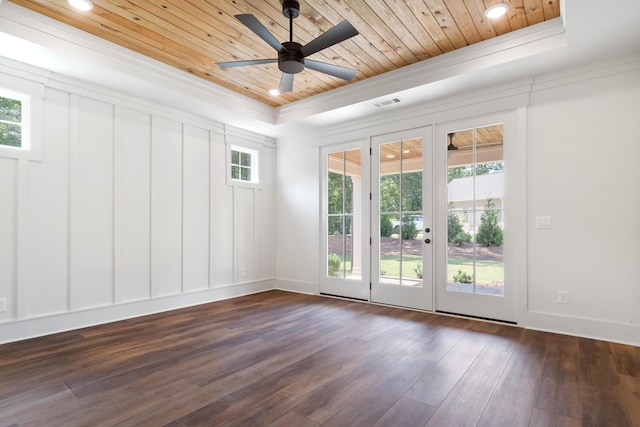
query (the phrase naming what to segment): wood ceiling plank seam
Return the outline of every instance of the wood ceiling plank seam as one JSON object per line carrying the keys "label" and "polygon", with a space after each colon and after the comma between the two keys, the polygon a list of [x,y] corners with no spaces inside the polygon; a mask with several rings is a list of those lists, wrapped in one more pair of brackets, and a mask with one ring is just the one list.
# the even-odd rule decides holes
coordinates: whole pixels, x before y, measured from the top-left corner
{"label": "wood ceiling plank seam", "polygon": [[[371,45],[360,32],[360,35],[339,44],[339,49],[345,49],[355,58],[350,62],[355,66],[359,66],[363,64],[375,71],[377,75],[394,69],[393,63],[389,59],[376,49],[371,49]],[[316,11],[317,15],[323,18],[316,23],[321,28],[327,30],[345,20],[339,13],[327,4],[321,3],[325,7],[322,12]],[[305,10],[316,10],[313,4],[313,0],[307,0]]]}
{"label": "wood ceiling plank seam", "polygon": [[[336,54],[351,67],[359,71],[359,75],[356,75],[356,80],[360,80],[362,75],[372,77],[390,70],[383,65],[373,56],[359,46],[352,38],[345,41],[332,47]],[[334,13],[337,17],[334,19],[329,19],[318,12],[311,6],[308,3],[305,8],[305,17],[310,23],[323,32],[327,31],[342,21],[341,17]],[[355,36],[359,41],[362,36]],[[320,19],[314,17],[319,15]]]}
{"label": "wood ceiling plank seam", "polygon": [[[42,8],[31,2],[24,0],[15,0],[15,3],[58,20],[85,32],[107,40],[113,43],[164,63],[171,61],[174,67],[181,68],[179,64],[190,62],[183,48],[173,49],[171,41],[156,33],[151,32],[102,8],[98,5],[94,6],[95,13],[80,16],[66,8],[52,3],[48,8]],[[156,46],[157,41],[163,41],[163,49]],[[180,58],[178,62],[174,58]]]}
{"label": "wood ceiling plank seam", "polygon": [[544,0],[542,3],[543,7],[544,21],[549,20],[560,16],[560,7],[559,0]]}
{"label": "wood ceiling plank seam", "polygon": [[[343,44],[348,45],[352,42],[357,48],[356,52],[360,51],[366,53],[375,59],[376,63],[383,67],[384,72],[393,70],[397,67],[392,60],[386,55],[374,46],[372,42],[366,38],[366,34],[363,33],[363,29],[367,25],[359,19],[355,21],[342,14],[334,7],[334,3],[326,3],[322,0],[306,0],[305,3],[317,10],[321,10],[324,17],[335,25],[346,19],[359,31],[360,35],[350,39]],[[357,55],[361,61],[365,58],[361,55]]]}
{"label": "wood ceiling plank seam", "polygon": [[[149,57],[213,83],[229,89],[242,92],[246,95],[252,95],[248,90],[241,91],[242,87],[229,81],[212,76],[205,71],[201,71],[184,68],[185,60],[171,53],[167,48],[161,49],[152,44],[145,42],[143,33],[135,32],[136,37],[125,28],[120,27],[118,23],[111,21],[106,22],[105,18],[99,14],[95,14],[79,17],[74,13],[63,7],[56,5],[50,5],[46,8],[30,2],[21,0],[16,0],[15,3],[58,20],[88,33],[95,35],[125,48]],[[263,97],[261,103],[274,104],[268,98]],[[88,19],[90,15],[95,19]]]}
{"label": "wood ceiling plank seam", "polygon": [[487,18],[484,14],[486,7],[482,0],[465,0],[466,7],[470,14],[480,36],[482,40],[489,40],[497,35],[489,18]]}
{"label": "wood ceiling plank seam", "polygon": [[457,24],[443,0],[426,0],[425,2],[435,18],[439,26],[456,49],[468,46],[468,44]]}
{"label": "wood ceiling plank seam", "polygon": [[511,0],[510,5],[511,7],[507,10],[507,15],[511,30],[515,31],[515,30],[523,28],[527,26],[527,21],[525,12],[525,8],[523,4],[522,0]]}
{"label": "wood ceiling plank seam", "polygon": [[483,40],[472,18],[471,14],[463,0],[445,0],[445,4],[452,18],[455,22],[461,33],[469,46]]}
{"label": "wood ceiling plank seam", "polygon": [[542,6],[542,0],[523,0],[523,4],[525,9],[525,13],[527,20],[528,25],[533,25],[544,21],[544,12]]}
{"label": "wood ceiling plank seam", "polygon": [[365,37],[370,41],[375,40],[374,44],[381,48],[386,55],[392,55],[397,58],[394,63],[396,67],[402,67],[417,62],[417,58],[412,53],[384,21],[379,18],[378,15],[367,3],[360,0],[343,0],[345,4],[349,5],[348,14],[353,15],[353,19],[357,19],[364,23],[366,18]]}
{"label": "wood ceiling plank seam", "polygon": [[[187,28],[195,28],[182,18],[169,12],[168,7],[159,7],[149,1],[145,2],[138,0],[137,4],[129,6],[122,6],[125,2],[118,0],[108,0],[102,2],[102,6],[109,9],[111,12],[124,18],[149,30],[157,33],[177,44],[188,48],[195,52],[208,51],[214,52],[216,57],[222,53],[215,45],[204,41],[203,37],[196,36],[191,32],[184,29]],[[214,63],[214,59],[206,55],[200,54],[200,56],[209,58]],[[165,2],[162,4],[166,5],[169,3]],[[199,35],[203,35],[202,31]]]}
{"label": "wood ceiling plank seam", "polygon": [[[246,10],[257,18],[265,27],[270,26],[269,30],[274,36],[280,40],[285,41],[289,41],[289,29],[278,25],[280,21],[289,23],[282,13],[274,8],[269,8],[263,5],[266,2],[259,2],[257,8],[248,3]],[[311,73],[310,80],[315,82],[315,87],[312,93],[317,93],[339,87],[343,84],[337,78],[321,73]],[[295,23],[294,23],[294,42],[296,38]],[[294,79],[294,89],[297,90],[295,84],[296,79]],[[261,44],[264,41],[260,40]]]}
{"label": "wood ceiling plank seam", "polygon": [[[344,9],[336,10],[340,20],[347,20],[360,32],[360,37],[355,37],[351,39],[354,42],[362,49],[373,53],[379,53],[376,57],[378,62],[384,65],[388,71],[395,69],[404,62],[400,56],[377,34],[375,29],[371,27],[368,23],[361,18],[345,3]],[[306,2],[314,4],[314,7],[325,7],[328,5],[322,0],[306,0]],[[381,49],[381,46],[386,47],[388,49]]]}
{"label": "wood ceiling plank seam", "polygon": [[[258,56],[255,49],[248,49],[246,45],[234,42],[240,33],[240,31],[227,25],[224,20],[219,19],[218,14],[219,9],[205,9],[210,4],[198,0],[198,3],[202,8],[192,4],[191,2],[182,0],[165,0],[165,2],[171,4],[175,7],[179,7],[182,5],[192,18],[190,24],[199,28],[206,37],[205,41],[217,47],[221,51],[226,53],[215,57],[216,62],[220,61],[224,61],[232,57],[239,60],[244,60],[254,56],[254,59],[263,59],[264,57]],[[210,17],[213,24],[205,21],[203,17]],[[276,55],[274,52],[273,56],[275,59]]]}
{"label": "wood ceiling plank seam", "polygon": [[406,4],[412,11],[427,33],[431,35],[431,37],[441,51],[445,53],[455,50],[455,47],[444,32],[434,15],[427,5],[424,0],[407,0]]}
{"label": "wood ceiling plank seam", "polygon": [[402,20],[400,20],[392,9],[382,0],[369,0],[368,3],[371,8],[381,21],[385,23],[386,25],[412,54],[416,61],[417,62],[431,57],[425,50],[421,43],[416,39],[411,31],[407,27]]}
{"label": "wood ceiling plank seam", "polygon": [[421,45],[426,53],[431,57],[437,56],[443,53],[432,38],[430,34],[423,27],[414,13],[407,9],[404,1],[398,0],[385,0],[386,4],[412,33]]}

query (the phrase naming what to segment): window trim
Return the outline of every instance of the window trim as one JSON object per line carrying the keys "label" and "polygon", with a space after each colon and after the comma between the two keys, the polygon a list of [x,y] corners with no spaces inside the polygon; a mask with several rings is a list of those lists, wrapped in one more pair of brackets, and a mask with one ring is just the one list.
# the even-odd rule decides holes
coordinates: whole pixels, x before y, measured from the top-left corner
{"label": "window trim", "polygon": [[[227,185],[234,186],[256,187],[260,186],[260,170],[259,166],[260,158],[258,150],[249,148],[235,144],[227,144]],[[232,178],[232,151],[249,154],[251,157],[251,164],[250,168],[251,172],[251,179],[250,181]]]}
{"label": "window trim", "polygon": [[31,151],[33,145],[31,141],[31,135],[30,131],[31,129],[30,122],[31,110],[30,105],[31,95],[1,87],[0,88],[0,97],[8,99],[16,100],[21,102],[21,145],[18,147],[2,144],[0,144],[0,150],[11,150],[8,152],[23,151]]}

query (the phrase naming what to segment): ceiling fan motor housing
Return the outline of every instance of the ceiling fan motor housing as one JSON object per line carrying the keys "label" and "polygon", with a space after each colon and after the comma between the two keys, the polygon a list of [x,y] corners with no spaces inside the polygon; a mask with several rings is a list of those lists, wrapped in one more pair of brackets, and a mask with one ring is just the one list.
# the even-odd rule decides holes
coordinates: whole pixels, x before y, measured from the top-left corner
{"label": "ceiling fan motor housing", "polygon": [[295,0],[286,0],[284,1],[283,2],[283,15],[288,18],[292,18],[294,19],[298,17],[300,13],[300,9],[299,2]]}
{"label": "ceiling fan motor housing", "polygon": [[294,42],[284,42],[282,44],[286,50],[279,51],[278,56],[278,67],[282,72],[290,74],[296,74],[303,71],[305,69],[304,60],[301,50],[301,44]]}

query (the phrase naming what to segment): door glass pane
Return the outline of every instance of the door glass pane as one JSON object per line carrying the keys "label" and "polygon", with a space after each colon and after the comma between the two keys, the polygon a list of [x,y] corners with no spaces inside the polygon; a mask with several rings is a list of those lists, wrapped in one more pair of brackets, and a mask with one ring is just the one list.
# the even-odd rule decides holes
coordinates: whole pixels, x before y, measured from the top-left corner
{"label": "door glass pane", "polygon": [[379,214],[380,226],[380,268],[380,283],[407,286],[422,286],[423,265],[422,252],[422,139],[417,139],[389,143],[380,145],[380,182],[380,210]]}
{"label": "door glass pane", "polygon": [[447,290],[500,296],[504,296],[504,267],[502,249],[504,234],[503,214],[504,196],[503,125],[499,124],[480,128],[463,130],[448,134],[448,182],[447,186],[448,206],[448,261]]}
{"label": "door glass pane", "polygon": [[346,279],[360,280],[362,276],[361,264],[362,260],[362,225],[361,162],[361,153],[360,149],[330,153],[327,159],[328,170],[327,219],[327,276]]}

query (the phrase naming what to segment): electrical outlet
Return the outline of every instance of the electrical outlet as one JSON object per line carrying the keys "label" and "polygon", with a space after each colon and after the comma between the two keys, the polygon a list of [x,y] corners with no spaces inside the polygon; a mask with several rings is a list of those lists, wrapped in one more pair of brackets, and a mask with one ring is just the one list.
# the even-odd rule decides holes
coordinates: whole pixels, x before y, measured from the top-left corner
{"label": "electrical outlet", "polygon": [[5,312],[6,310],[6,298],[0,298],[0,312]]}
{"label": "electrical outlet", "polygon": [[536,228],[539,229],[550,229],[551,227],[551,218],[548,216],[539,216],[541,217],[536,217]]}
{"label": "electrical outlet", "polygon": [[557,303],[560,304],[568,304],[568,291],[559,291],[561,290],[557,291]]}
{"label": "electrical outlet", "polygon": [[246,271],[245,267],[241,267],[239,270],[239,276],[242,278],[246,277]]}

